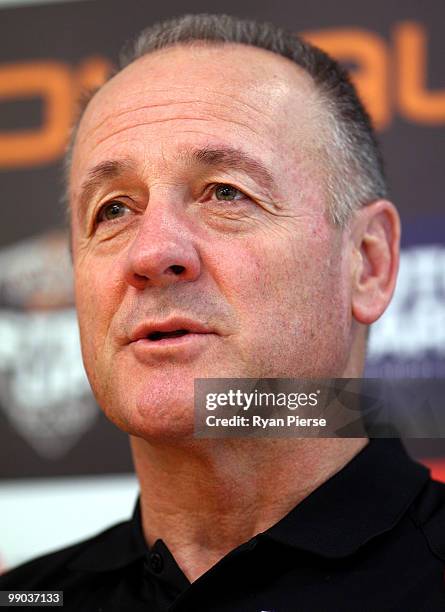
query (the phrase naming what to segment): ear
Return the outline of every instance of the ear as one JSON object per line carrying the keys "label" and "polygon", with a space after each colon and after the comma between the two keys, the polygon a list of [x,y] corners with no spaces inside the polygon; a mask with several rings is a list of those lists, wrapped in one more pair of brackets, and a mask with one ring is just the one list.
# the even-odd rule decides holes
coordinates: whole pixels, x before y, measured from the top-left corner
{"label": "ear", "polygon": [[381,316],[390,302],[395,286],[399,263],[400,237],[400,218],[394,205],[386,200],[379,200],[363,207],[357,212],[352,221],[351,231],[354,244],[354,256],[352,260],[352,314],[355,320],[363,324],[371,324]]}

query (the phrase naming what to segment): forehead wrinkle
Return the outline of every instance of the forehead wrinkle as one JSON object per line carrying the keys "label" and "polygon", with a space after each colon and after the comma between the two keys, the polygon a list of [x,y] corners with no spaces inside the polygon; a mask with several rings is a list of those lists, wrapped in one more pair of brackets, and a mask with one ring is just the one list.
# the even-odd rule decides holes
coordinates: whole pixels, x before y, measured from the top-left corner
{"label": "forehead wrinkle", "polygon": [[219,101],[213,101],[196,98],[185,100],[170,100],[160,103],[149,103],[133,108],[127,108],[118,112],[114,112],[107,116],[96,124],[90,131],[91,135],[101,128],[104,124],[113,119],[120,118],[128,114],[135,113],[144,110],[166,107],[173,105],[181,105],[198,103],[233,110],[233,102],[236,101],[239,106],[243,106],[264,117],[264,112],[258,108],[241,100],[234,101],[233,96],[231,96],[218,92],[218,96],[225,96],[231,99],[232,105],[224,104]]}
{"label": "forehead wrinkle", "polygon": [[[158,119],[147,122],[138,123],[122,127],[107,135],[97,141],[91,151],[92,151],[109,139],[125,131],[140,127],[152,125],[152,124],[167,123],[171,121],[196,121],[200,122],[203,121],[212,123],[215,119],[205,118],[197,118],[196,116],[190,117],[184,116],[182,117],[176,117],[172,118]],[[258,136],[254,129],[239,121],[224,118],[223,121],[239,126],[250,131],[257,136]]]}
{"label": "forehead wrinkle", "polygon": [[[154,109],[176,104],[180,105],[197,103],[222,107],[226,109],[238,112],[244,106],[244,112],[247,114],[249,110],[260,116],[263,120],[267,117],[264,112],[264,108],[260,108],[251,103],[246,100],[234,98],[233,94],[228,94],[220,90],[216,91],[208,87],[201,88],[210,96],[217,95],[218,99],[214,101],[193,98],[188,100],[169,100],[165,102],[157,103],[149,103],[143,104],[134,108],[126,108],[122,110],[112,112],[94,125],[91,129],[87,130],[88,135],[92,135],[106,123],[114,118],[119,118],[130,113],[152,108]],[[167,89],[154,89],[147,92],[147,96],[167,93],[170,95],[176,91],[180,94],[183,92],[196,94],[197,85],[185,85],[180,87],[171,87]],[[90,102],[90,112],[94,115],[95,111],[93,110],[95,105],[101,106],[102,102],[101,98],[111,96],[107,89],[108,82],[97,93]],[[219,99],[220,97],[229,99],[230,104],[222,104]],[[274,117],[268,117],[269,122],[274,122]],[[277,92],[277,85],[271,89]],[[280,91],[283,87],[283,83],[280,83]],[[84,119],[87,117],[88,113],[86,113]],[[125,99],[128,100],[128,94]],[[78,127],[82,128],[82,124]]]}

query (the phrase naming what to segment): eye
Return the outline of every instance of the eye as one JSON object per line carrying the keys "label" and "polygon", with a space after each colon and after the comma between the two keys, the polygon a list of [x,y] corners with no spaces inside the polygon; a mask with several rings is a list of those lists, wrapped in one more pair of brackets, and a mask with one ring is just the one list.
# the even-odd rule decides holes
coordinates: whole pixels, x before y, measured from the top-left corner
{"label": "eye", "polygon": [[129,207],[123,203],[117,200],[113,200],[102,207],[99,212],[97,216],[97,223],[100,223],[104,221],[113,221],[114,219],[118,219],[126,215],[131,212]]}
{"label": "eye", "polygon": [[245,198],[245,194],[236,188],[228,184],[217,184],[214,188],[214,192],[216,199],[220,200],[229,201],[233,201]]}

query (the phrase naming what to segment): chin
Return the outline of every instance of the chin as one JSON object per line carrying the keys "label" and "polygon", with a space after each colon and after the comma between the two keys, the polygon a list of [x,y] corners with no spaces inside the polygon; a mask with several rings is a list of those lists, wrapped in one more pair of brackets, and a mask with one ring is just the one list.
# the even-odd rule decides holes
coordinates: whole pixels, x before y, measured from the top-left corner
{"label": "chin", "polygon": [[161,422],[151,423],[141,422],[137,420],[132,423],[127,433],[134,437],[140,438],[150,443],[177,444],[188,441],[193,440],[194,434],[194,426],[193,419],[180,420],[182,421],[164,420]]}
{"label": "chin", "polygon": [[107,418],[122,430],[131,435],[143,438],[148,441],[189,438],[193,436],[194,430],[194,382],[192,378],[188,381],[168,380],[159,381],[147,376],[146,380],[139,384],[129,385],[118,394],[101,404]]}

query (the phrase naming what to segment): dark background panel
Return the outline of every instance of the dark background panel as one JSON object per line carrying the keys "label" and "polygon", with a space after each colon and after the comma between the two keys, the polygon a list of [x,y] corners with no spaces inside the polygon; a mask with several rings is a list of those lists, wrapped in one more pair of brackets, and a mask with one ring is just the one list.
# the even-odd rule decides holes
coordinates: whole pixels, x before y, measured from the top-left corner
{"label": "dark background panel", "polygon": [[[0,158],[5,153],[1,139],[8,132],[17,134],[19,130],[38,128],[45,120],[45,103],[35,93],[25,96],[1,97],[1,70],[11,64],[29,65],[36,62],[53,62],[65,75],[71,88],[64,102],[72,106],[81,82],[82,68],[95,60],[115,63],[123,43],[132,38],[146,25],[187,12],[223,12],[249,18],[268,20],[297,32],[332,31],[336,29],[354,29],[375,37],[384,48],[388,73],[381,85],[389,120],[379,133],[393,199],[398,206],[404,223],[403,247],[435,244],[444,245],[445,215],[443,206],[444,180],[443,164],[445,135],[445,78],[443,68],[445,3],[434,0],[355,2],[351,0],[298,2],[230,1],[208,3],[202,0],[151,2],[140,0],[90,0],[0,9]],[[73,302],[68,288],[64,297],[57,294],[57,274],[48,262],[64,258],[61,251],[47,245],[51,231],[65,226],[65,212],[60,200],[63,192],[62,146],[51,158],[25,164],[0,165],[0,186],[2,213],[0,228],[0,321],[9,320],[11,312],[32,316],[51,306],[55,313]],[[0,478],[131,471],[131,460],[126,437],[99,415],[77,439],[68,440],[58,449],[45,453],[12,422],[10,405],[0,400]],[[420,118],[407,117],[396,94],[400,75],[396,38],[397,29],[411,21],[424,32],[426,37],[425,69],[422,75],[426,94],[441,97],[441,116],[428,122]],[[24,272],[36,260],[35,247],[25,240],[42,240],[49,254],[35,273],[47,289],[37,299]],[[445,457],[445,440],[414,440],[407,443],[414,455],[421,457]],[[0,351],[0,383],[7,386],[17,373],[14,365],[2,363]],[[444,351],[439,355],[428,355],[428,359],[444,360]],[[14,280],[9,272],[13,263],[18,271]],[[13,331],[19,338],[21,322],[17,321]],[[7,398],[10,389],[2,388],[0,398]],[[0,343],[9,341],[1,334],[7,327],[0,327]],[[347,64],[360,71],[352,56]],[[85,396],[85,402],[92,402],[91,396]],[[58,413],[55,405],[48,410]],[[425,358],[420,351],[418,360]]]}
{"label": "dark background panel", "polygon": [[78,475],[97,475],[105,473],[127,473],[133,471],[128,437],[114,426],[100,413],[95,423],[82,437],[66,450],[55,456],[47,457],[36,451],[17,431],[0,412],[0,479],[29,478],[47,476],[56,477]]}

